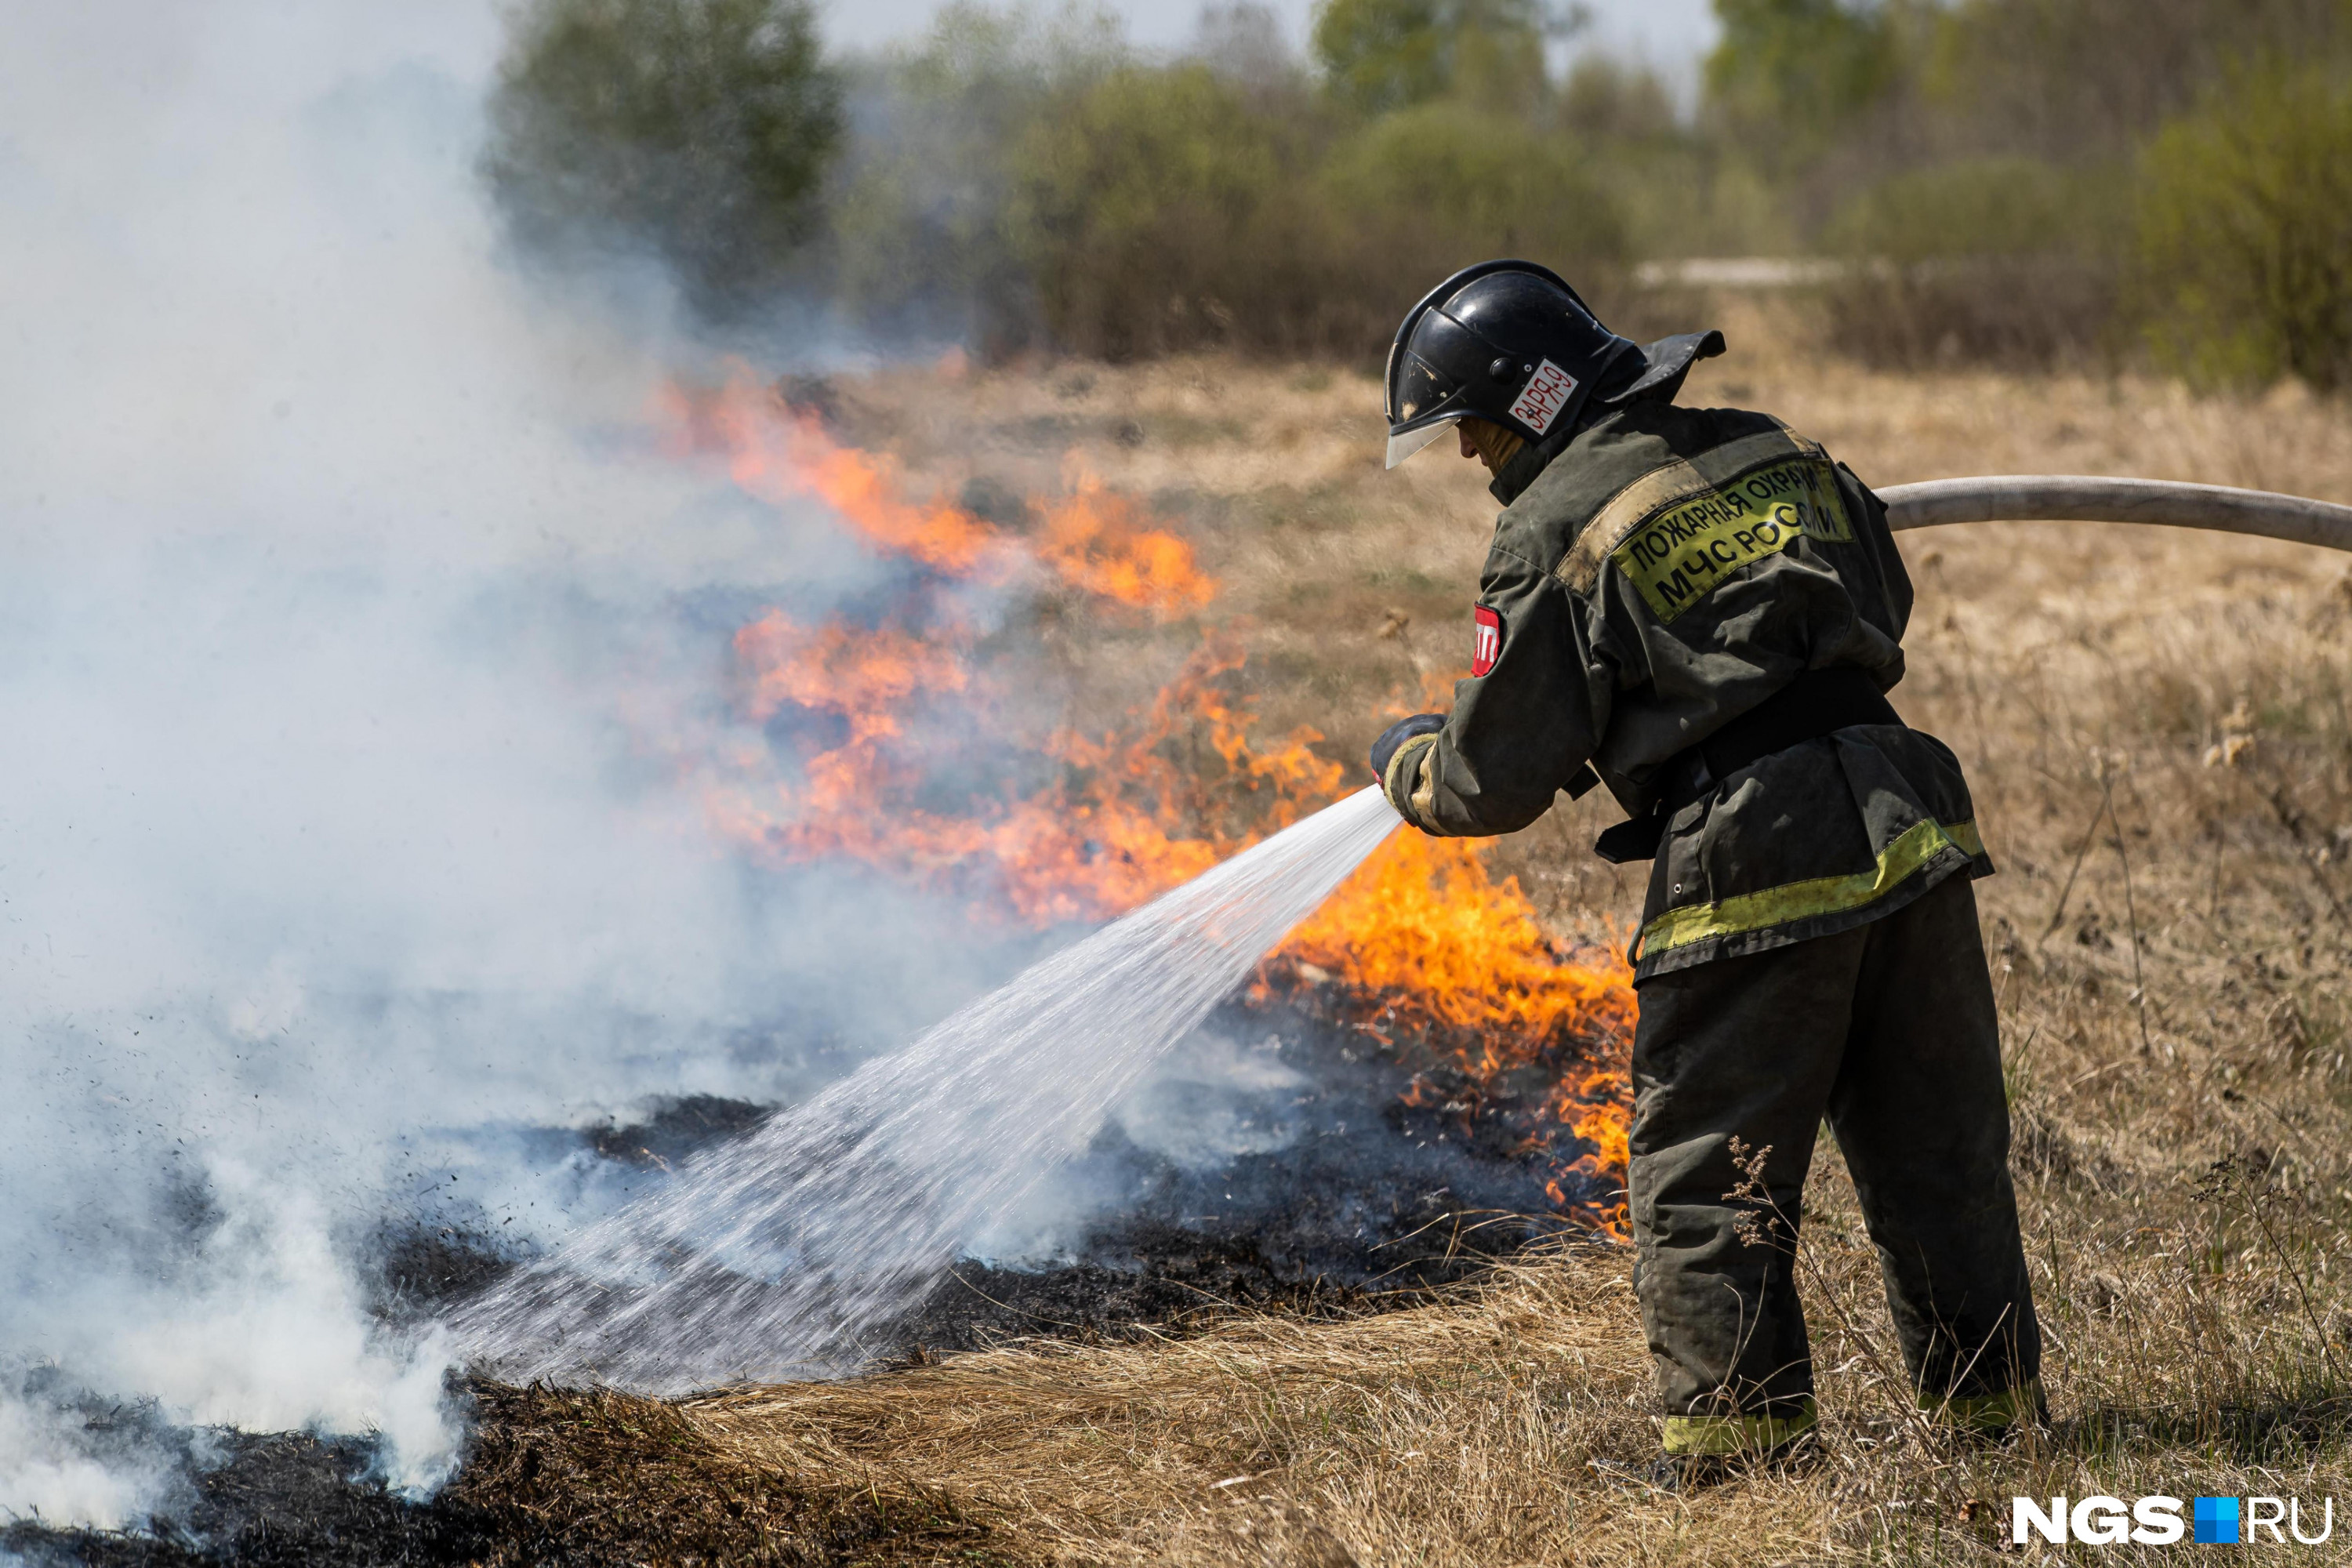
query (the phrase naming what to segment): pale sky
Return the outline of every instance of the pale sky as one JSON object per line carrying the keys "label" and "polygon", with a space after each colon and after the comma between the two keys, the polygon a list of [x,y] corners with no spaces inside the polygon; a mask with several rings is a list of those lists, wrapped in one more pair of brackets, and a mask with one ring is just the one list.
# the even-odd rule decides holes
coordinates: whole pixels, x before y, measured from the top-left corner
{"label": "pale sky", "polygon": [[[1709,0],[1589,0],[1595,25],[1580,43],[1651,63],[1686,98],[1695,87],[1696,61],[1712,44],[1716,29]],[[940,0],[822,0],[823,25],[827,41],[836,48],[866,47],[920,34],[940,7]],[[1180,47],[1192,37],[1201,7],[1199,0],[1103,0],[1106,6],[1126,18],[1131,38],[1145,46]],[[1285,24],[1295,43],[1303,47],[1314,0],[1265,0]]]}

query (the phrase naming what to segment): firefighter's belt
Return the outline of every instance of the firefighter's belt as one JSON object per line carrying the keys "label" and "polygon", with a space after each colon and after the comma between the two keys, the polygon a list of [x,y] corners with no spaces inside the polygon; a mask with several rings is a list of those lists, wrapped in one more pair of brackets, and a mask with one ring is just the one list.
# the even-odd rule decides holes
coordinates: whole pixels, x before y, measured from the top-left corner
{"label": "firefighter's belt", "polygon": [[1852,665],[1804,671],[1791,683],[1696,743],[1672,756],[1658,771],[1664,787],[1647,813],[1606,828],[1596,839],[1594,849],[1602,859],[1620,864],[1654,858],[1673,816],[1685,805],[1709,793],[1719,781],[1769,755],[1854,725],[1899,725],[1903,722],[1871,673]]}

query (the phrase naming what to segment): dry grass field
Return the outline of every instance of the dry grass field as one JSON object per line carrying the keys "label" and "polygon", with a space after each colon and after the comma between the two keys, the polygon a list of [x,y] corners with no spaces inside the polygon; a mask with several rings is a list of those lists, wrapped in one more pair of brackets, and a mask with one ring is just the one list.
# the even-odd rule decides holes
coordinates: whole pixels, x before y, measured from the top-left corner
{"label": "dry grass field", "polygon": [[[1826,1465],[1674,1497],[1610,1479],[1654,1449],[1650,1381],[1622,1250],[1598,1246],[1509,1266],[1451,1302],[1339,1323],[1241,1318],[1204,1333],[1119,1346],[1019,1345],[841,1384],[736,1392],[656,1413],[599,1396],[508,1395],[459,1490],[506,1509],[609,1491],[599,1535],[638,1560],[1315,1564],[1971,1563],[2005,1551],[2011,1494],[2352,1495],[2352,560],[2263,542],[2078,524],[2018,524],[1905,536],[1918,595],[1899,708],[1961,754],[2000,876],[1979,888],[2003,1011],[2020,1195],[2044,1325],[2053,1428],[1998,1449],[1954,1446],[1911,1412],[1851,1189],[1828,1142],[1806,1205],[1802,1278],[1822,1380]],[[1054,489],[1081,470],[1142,498],[1191,539],[1224,589],[1211,614],[1242,641],[1267,721],[1315,726],[1344,757],[1468,663],[1469,604],[1493,510],[1474,470],[1438,447],[1394,475],[1380,471],[1376,384],[1350,372],[1189,359],[1145,365],[897,369],[839,384],[841,427],[953,493]],[[2298,394],[2203,402],[2158,381],[1872,374],[1815,354],[1787,320],[1737,313],[1729,357],[1700,367],[1686,397],[1773,410],[1877,483],[2016,470],[2129,474],[2260,486],[2352,501],[2352,409]],[[1564,933],[1599,936],[1632,917],[1640,886],[1582,848],[1608,816],[1596,795],[1496,848]],[[1093,701],[1126,701],[1166,673],[1160,630],[1063,627]],[[631,1483],[586,1458],[614,1424],[661,1432],[667,1468]]]}

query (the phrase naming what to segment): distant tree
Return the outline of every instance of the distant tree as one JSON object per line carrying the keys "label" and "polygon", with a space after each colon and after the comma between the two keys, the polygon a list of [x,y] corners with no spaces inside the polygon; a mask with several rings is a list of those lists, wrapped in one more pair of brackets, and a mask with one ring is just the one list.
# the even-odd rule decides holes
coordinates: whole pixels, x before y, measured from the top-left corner
{"label": "distant tree", "polygon": [[1280,191],[1288,153],[1279,126],[1252,107],[1243,90],[1198,60],[1161,68],[1130,67],[1113,72],[1076,97],[1062,111],[1035,122],[1014,153],[1015,183],[1008,216],[1018,248],[1030,264],[1046,325],[1057,342],[1083,352],[1122,357],[1199,340],[1234,321],[1234,306],[1262,264],[1265,226]]}
{"label": "distant tree", "polygon": [[1816,155],[1859,114],[1879,100],[1896,81],[1901,63],[1893,21],[1886,7],[1862,0],[1713,0],[1722,35],[1705,65],[1708,101],[1767,163],[1787,167]]}
{"label": "distant tree", "polygon": [[814,226],[815,195],[842,134],[841,86],[823,59],[808,0],[530,0],[519,13],[490,107],[491,132],[484,168],[509,226],[523,243],[552,251],[641,247],[667,260],[702,307],[719,310],[740,303],[773,279]]}
{"label": "distant tree", "polygon": [[1935,107],[1959,122],[1952,128],[1980,149],[2032,153],[2067,162],[2118,155],[2174,115],[2187,111],[2234,64],[2263,56],[2305,58],[2339,38],[2348,12],[2341,0],[1965,0],[1934,12],[1927,40],[1927,85]]}
{"label": "distant tree", "polygon": [[1223,78],[1263,91],[1289,87],[1300,66],[1279,19],[1269,6],[1249,0],[1203,6],[1190,53]]}
{"label": "distant tree", "polygon": [[1316,14],[1311,43],[1330,92],[1342,103],[1363,115],[1379,115],[1445,96],[1464,97],[1493,110],[1523,110],[1544,86],[1544,47],[1547,37],[1571,30],[1583,19],[1581,8],[1557,9],[1544,0],[1325,0]]}
{"label": "distant tree", "polygon": [[1591,142],[1613,141],[1653,141],[1674,134],[1679,129],[1675,106],[1666,87],[1654,71],[1644,66],[1631,66],[1603,55],[1589,55],[1576,62],[1560,89],[1559,98],[1559,120],[1567,129]]}
{"label": "distant tree", "polygon": [[1010,221],[1017,149],[1096,83],[1130,63],[1131,52],[1114,17],[1072,5],[1055,11],[992,11],[975,4],[950,4],[939,12],[923,39],[897,47],[858,68],[856,126],[826,211],[836,300],[853,316],[881,331],[961,339],[986,352],[1002,352],[1034,341],[1041,333],[1032,258]]}

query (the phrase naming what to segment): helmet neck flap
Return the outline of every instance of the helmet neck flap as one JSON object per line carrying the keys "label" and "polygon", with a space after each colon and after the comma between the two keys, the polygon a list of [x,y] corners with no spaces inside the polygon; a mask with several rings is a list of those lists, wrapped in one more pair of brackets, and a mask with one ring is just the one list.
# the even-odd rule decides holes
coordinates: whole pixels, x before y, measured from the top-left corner
{"label": "helmet neck flap", "polygon": [[1525,447],[1496,472],[1488,489],[1501,505],[1510,506],[1580,430],[1622,406],[1647,401],[1672,402],[1696,361],[1724,353],[1727,344],[1720,331],[1712,330],[1675,335],[1656,342],[1612,363],[1576,423],[1559,426],[1541,443]]}

